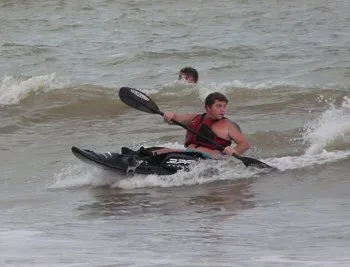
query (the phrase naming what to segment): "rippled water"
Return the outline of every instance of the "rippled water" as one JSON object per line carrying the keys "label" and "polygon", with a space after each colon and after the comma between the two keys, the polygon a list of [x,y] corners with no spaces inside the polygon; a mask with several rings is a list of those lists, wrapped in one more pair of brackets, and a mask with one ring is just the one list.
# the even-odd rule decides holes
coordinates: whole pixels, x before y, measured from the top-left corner
{"label": "rippled water", "polygon": [[[0,148],[1,155],[0,198],[0,262],[2,266],[325,266],[349,266],[350,232],[349,213],[350,101],[349,96],[350,74],[350,27],[349,4],[345,1],[297,1],[291,2],[267,1],[116,1],[87,1],[83,3],[63,1],[3,1],[0,5]],[[133,147],[158,145],[180,148],[184,139],[184,129],[164,124],[160,116],[133,110],[122,103],[116,94],[123,85],[143,90],[154,100],[162,111],[189,112],[203,112],[203,100],[208,93],[219,90],[229,97],[228,117],[239,124],[253,145],[247,155],[277,167],[277,172],[267,173],[247,168],[234,158],[221,163],[201,163],[188,172],[162,177],[154,175],[127,177],[94,169],[71,155],[70,147],[74,145],[100,152],[117,151],[123,146]],[[190,86],[176,81],[178,70],[186,65],[199,70],[199,84]],[[219,173],[207,172],[212,167],[219,168]]]}

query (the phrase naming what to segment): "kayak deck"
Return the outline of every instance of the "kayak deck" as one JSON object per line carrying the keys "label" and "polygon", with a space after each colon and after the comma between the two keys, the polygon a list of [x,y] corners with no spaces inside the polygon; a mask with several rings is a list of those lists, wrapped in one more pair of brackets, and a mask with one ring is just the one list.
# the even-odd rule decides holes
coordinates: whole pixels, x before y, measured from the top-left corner
{"label": "kayak deck", "polygon": [[153,155],[152,151],[160,148],[161,147],[141,148],[140,150],[136,151],[123,147],[121,154],[108,152],[104,153],[97,153],[88,149],[83,149],[73,146],[71,149],[73,154],[82,161],[86,163],[106,170],[115,171],[122,174],[128,175],[132,175],[136,173],[141,174],[147,174],[168,175],[173,174],[180,170],[184,170],[186,171],[190,170],[190,166],[195,162],[202,159],[206,159],[207,158],[198,152],[170,152],[157,155]]}

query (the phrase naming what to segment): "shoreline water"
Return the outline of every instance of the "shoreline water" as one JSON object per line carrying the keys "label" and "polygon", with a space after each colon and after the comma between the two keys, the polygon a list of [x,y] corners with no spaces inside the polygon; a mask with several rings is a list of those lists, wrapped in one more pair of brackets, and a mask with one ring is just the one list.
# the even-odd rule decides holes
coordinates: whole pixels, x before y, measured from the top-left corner
{"label": "shoreline water", "polygon": [[[122,1],[114,2],[100,0],[86,3],[38,1],[0,1],[0,172],[0,266],[247,266],[264,267],[349,266],[349,221],[350,208],[348,175],[350,152],[350,86],[349,15],[348,3],[337,1],[282,2],[202,1]],[[92,168],[75,158],[69,149],[74,145],[102,152],[119,152],[121,147],[158,146],[182,147],[185,131],[179,127],[164,124],[160,116],[132,110],[121,102],[116,95],[122,85],[142,90],[153,98],[162,111],[189,112],[203,112],[203,98],[210,92],[219,91],[227,95],[230,101],[227,116],[239,124],[253,146],[246,155],[278,167],[278,172],[263,174],[247,168],[234,159],[220,165],[220,172],[211,176],[202,175],[209,166],[200,163],[193,171],[166,177],[137,175],[127,178]],[[177,73],[184,65],[199,69],[199,84],[191,85],[176,82]]]}

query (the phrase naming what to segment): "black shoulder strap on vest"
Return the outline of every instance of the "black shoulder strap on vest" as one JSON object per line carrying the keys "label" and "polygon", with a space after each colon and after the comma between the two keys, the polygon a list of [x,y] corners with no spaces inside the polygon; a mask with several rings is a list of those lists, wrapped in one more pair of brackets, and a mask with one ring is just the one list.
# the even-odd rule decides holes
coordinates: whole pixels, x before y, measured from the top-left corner
{"label": "black shoulder strap on vest", "polygon": [[203,113],[201,116],[199,123],[200,125],[202,123],[205,117],[206,113]]}

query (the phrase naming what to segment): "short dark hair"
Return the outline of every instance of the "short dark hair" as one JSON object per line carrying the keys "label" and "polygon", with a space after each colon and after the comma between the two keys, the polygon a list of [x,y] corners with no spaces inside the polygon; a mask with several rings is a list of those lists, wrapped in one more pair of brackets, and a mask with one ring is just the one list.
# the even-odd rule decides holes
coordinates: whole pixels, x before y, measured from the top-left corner
{"label": "short dark hair", "polygon": [[180,70],[179,76],[181,76],[182,73],[193,77],[193,79],[196,83],[198,80],[198,76],[199,78],[198,72],[197,70],[191,67],[185,67]]}
{"label": "short dark hair", "polygon": [[205,106],[209,106],[210,107],[214,104],[216,100],[228,103],[228,100],[226,96],[219,92],[214,92],[212,93],[211,93],[206,97],[205,102]]}

